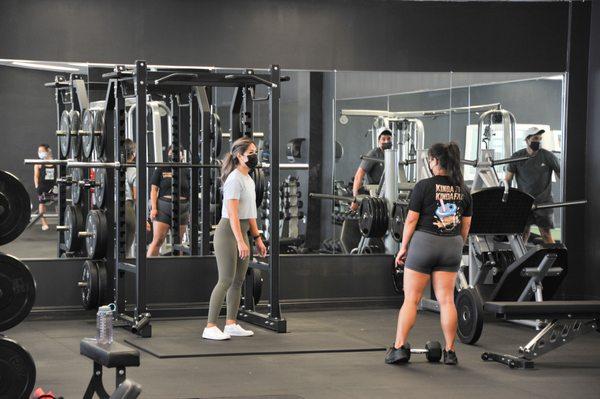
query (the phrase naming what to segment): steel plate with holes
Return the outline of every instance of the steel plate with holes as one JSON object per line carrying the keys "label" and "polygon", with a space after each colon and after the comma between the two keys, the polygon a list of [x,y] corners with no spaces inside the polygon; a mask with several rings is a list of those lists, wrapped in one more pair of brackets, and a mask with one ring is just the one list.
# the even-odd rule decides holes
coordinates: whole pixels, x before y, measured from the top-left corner
{"label": "steel plate with holes", "polygon": [[103,110],[96,110],[94,113],[93,129],[94,139],[94,146],[96,153],[98,157],[102,157],[104,153],[105,143],[106,139],[105,128],[105,114]]}
{"label": "steel plate with holes", "polygon": [[79,286],[81,290],[81,299],[84,309],[90,310],[98,307],[99,299],[99,286],[98,267],[96,261],[88,260],[84,262],[82,270],[82,277]]}
{"label": "steel plate with holes", "polygon": [[70,149],[70,157],[74,159],[79,157],[81,152],[81,137],[79,134],[81,123],[80,113],[75,110],[69,111],[70,121],[70,142],[71,140]]}
{"label": "steel plate with holes", "polygon": [[80,168],[72,168],[71,171],[72,182],[71,186],[71,195],[72,205],[76,205],[80,204],[82,197],[82,188],[81,183],[83,180],[83,170]]}
{"label": "steel plate with holes", "polygon": [[28,316],[34,304],[36,295],[36,285],[33,276],[28,267],[15,257],[5,254],[0,253],[0,332],[5,331],[17,325]]}
{"label": "steel plate with holes", "polygon": [[108,224],[104,211],[95,209],[88,212],[85,229],[89,235],[85,238],[87,255],[93,259],[98,259],[103,258],[106,254],[108,234]]}
{"label": "steel plate with holes", "polygon": [[84,230],[84,224],[85,222],[83,213],[80,207],[73,205],[67,205],[65,209],[64,223],[65,229],[63,232],[63,241],[68,252],[75,252],[82,248],[83,239],[79,236],[79,232]]}
{"label": "steel plate with holes", "polygon": [[69,152],[71,143],[70,133],[71,135],[71,127],[69,111],[64,110],[61,115],[59,127],[60,132],[59,139],[60,154],[63,158],[67,158],[69,156]]}
{"label": "steel plate with holes", "polygon": [[82,129],[80,130],[80,134],[82,142],[82,154],[85,159],[89,159],[91,157],[94,147],[94,137],[93,133],[94,115],[94,111],[86,110],[83,115]]}
{"label": "steel plate with holes", "polygon": [[30,198],[25,188],[21,182],[17,177],[10,173],[0,170],[0,245],[4,245],[18,238],[28,225],[31,217],[31,205]]}
{"label": "steel plate with holes", "polygon": [[94,193],[95,205],[98,209],[104,207],[105,194],[106,190],[107,180],[107,173],[106,169],[102,168],[96,168],[95,171],[95,175],[94,180],[96,184],[94,189]]}

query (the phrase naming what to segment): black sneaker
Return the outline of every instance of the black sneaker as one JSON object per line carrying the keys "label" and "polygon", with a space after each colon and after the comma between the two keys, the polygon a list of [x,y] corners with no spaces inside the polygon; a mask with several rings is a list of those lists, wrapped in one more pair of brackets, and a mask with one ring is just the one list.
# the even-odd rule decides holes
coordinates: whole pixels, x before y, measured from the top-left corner
{"label": "black sneaker", "polygon": [[385,361],[386,364],[401,364],[408,363],[410,359],[410,344],[406,343],[406,344],[397,349],[394,346],[390,347],[386,354]]}
{"label": "black sneaker", "polygon": [[458,364],[458,360],[455,351],[450,350],[448,351],[447,352],[444,348],[443,353],[443,363],[447,365],[454,365]]}

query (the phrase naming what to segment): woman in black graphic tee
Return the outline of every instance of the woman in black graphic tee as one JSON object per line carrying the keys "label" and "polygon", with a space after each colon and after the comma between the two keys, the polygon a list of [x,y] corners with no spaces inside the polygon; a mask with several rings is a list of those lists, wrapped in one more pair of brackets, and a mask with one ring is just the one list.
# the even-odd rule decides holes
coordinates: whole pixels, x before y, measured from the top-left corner
{"label": "woman in black graphic tee", "polygon": [[408,361],[409,354],[408,335],[415,322],[417,310],[424,288],[428,285],[431,278],[434,291],[440,307],[440,316],[442,328],[446,343],[443,355],[445,364],[456,364],[457,360],[454,348],[457,324],[457,313],[454,303],[454,291],[455,281],[462,258],[462,250],[468,234],[472,214],[471,197],[464,184],[460,161],[460,151],[457,144],[453,142],[448,144],[438,143],[431,146],[428,152],[428,161],[433,177],[419,181],[412,191],[407,218],[404,227],[402,246],[396,257],[396,263],[404,267],[404,302],[400,311],[395,343],[386,356],[386,363],[404,363]]}

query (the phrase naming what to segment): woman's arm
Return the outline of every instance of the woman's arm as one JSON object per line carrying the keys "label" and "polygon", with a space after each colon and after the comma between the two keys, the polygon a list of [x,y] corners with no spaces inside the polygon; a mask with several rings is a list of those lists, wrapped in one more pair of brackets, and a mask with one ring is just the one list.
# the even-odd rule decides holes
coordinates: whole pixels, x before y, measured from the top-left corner
{"label": "woman's arm", "polygon": [[39,185],[41,172],[40,167],[40,165],[35,165],[34,168],[34,185],[36,189]]}
{"label": "woman's arm", "polygon": [[159,187],[153,184],[152,183],[151,188],[150,199],[152,212],[153,211],[158,211],[158,201]]}
{"label": "woman's arm", "polygon": [[418,212],[413,211],[409,210],[403,229],[402,248],[407,249],[413,234],[414,234],[420,215]]}
{"label": "woman's arm", "polygon": [[460,233],[464,241],[466,244],[468,236],[471,224],[472,217],[470,216],[468,217],[462,217],[461,222],[461,233]]}
{"label": "woman's arm", "polygon": [[250,232],[252,236],[252,237],[256,237],[260,235],[260,232],[257,224],[256,219],[249,219]]}

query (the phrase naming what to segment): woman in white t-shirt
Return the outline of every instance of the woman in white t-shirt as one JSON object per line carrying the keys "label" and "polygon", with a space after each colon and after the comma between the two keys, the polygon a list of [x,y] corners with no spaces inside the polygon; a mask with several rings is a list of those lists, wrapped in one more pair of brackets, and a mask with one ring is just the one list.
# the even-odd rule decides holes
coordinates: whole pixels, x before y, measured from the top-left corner
{"label": "woman in white t-shirt", "polygon": [[[206,339],[221,340],[229,339],[233,336],[252,336],[253,332],[242,328],[236,321],[236,316],[239,308],[242,287],[246,274],[251,254],[251,247],[249,242],[248,233],[250,233],[261,256],[266,256],[266,247],[263,242],[256,223],[257,211],[255,185],[248,173],[258,165],[258,156],[256,144],[249,138],[243,137],[233,143],[230,151],[223,161],[221,172],[223,198],[222,217],[215,231],[214,238],[214,246],[219,276],[218,281],[212,292],[209,307],[208,321],[202,336]],[[224,331],[220,330],[216,324],[225,296],[227,300],[227,316]]]}

